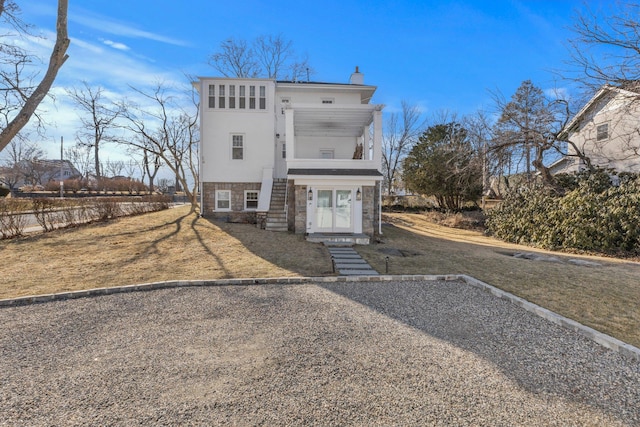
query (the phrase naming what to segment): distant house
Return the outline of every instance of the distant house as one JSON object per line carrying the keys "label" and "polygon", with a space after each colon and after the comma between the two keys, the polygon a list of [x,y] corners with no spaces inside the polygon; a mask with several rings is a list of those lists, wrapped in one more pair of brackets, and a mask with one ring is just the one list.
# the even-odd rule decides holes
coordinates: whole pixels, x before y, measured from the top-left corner
{"label": "distant house", "polygon": [[[602,168],[613,169],[619,172],[640,172],[640,83],[636,82],[622,87],[617,87],[606,85],[601,88],[566,126],[561,135],[570,141],[590,159],[592,165]],[[562,158],[551,166],[552,173],[569,172],[577,172],[586,168],[585,162],[577,157],[575,148],[569,143],[568,148],[569,155]]]}
{"label": "distant house", "polygon": [[365,236],[361,241],[368,241],[378,226],[381,175],[382,106],[369,103],[377,87],[363,84],[363,75],[356,69],[348,83],[334,83],[235,78],[201,78],[194,83],[200,94],[202,211],[204,215],[235,221],[254,221],[273,231],[288,231],[314,236]]}
{"label": "distant house", "polygon": [[45,186],[51,181],[57,182],[72,179],[77,179],[82,177],[81,173],[77,170],[71,162],[67,160],[55,160],[38,159],[34,160],[24,160],[11,167],[0,167],[0,181],[9,187],[13,189],[28,185],[34,186],[39,185]]}

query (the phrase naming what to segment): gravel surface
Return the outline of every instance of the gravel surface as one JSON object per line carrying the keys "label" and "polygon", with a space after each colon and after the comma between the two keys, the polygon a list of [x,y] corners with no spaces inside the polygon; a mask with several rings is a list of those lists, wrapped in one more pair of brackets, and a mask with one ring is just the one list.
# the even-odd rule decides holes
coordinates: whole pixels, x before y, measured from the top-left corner
{"label": "gravel surface", "polygon": [[327,284],[232,286],[179,288],[120,294],[0,309],[0,426],[89,425],[329,425],[631,426],[640,425],[640,364],[608,350],[580,336],[461,282],[352,282]]}

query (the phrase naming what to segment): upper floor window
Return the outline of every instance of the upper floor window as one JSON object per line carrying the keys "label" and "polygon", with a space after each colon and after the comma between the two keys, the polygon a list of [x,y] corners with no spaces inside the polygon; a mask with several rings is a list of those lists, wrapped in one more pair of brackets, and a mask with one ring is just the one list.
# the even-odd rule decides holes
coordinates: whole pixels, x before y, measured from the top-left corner
{"label": "upper floor window", "polygon": [[225,85],[219,85],[218,98],[219,100],[218,104],[219,108],[224,109],[225,107]]}
{"label": "upper floor window", "polygon": [[240,160],[244,159],[244,146],[243,135],[232,135],[232,160]]}
{"label": "upper floor window", "polygon": [[259,108],[263,110],[266,109],[266,87],[264,86],[260,86],[259,89],[259,97],[260,95],[259,102]]}
{"label": "upper floor window", "polygon": [[596,128],[596,141],[600,141],[605,140],[609,138],[609,134],[608,123],[604,123],[606,124],[598,125]]}
{"label": "upper floor window", "polygon": [[215,86],[214,84],[210,84],[208,88],[209,93],[208,94],[208,104],[209,108],[215,108]]}
{"label": "upper floor window", "polygon": [[255,86],[249,86],[249,109],[255,109],[256,107],[256,98],[255,100],[256,95]]}
{"label": "upper floor window", "polygon": [[230,109],[234,109],[236,106],[236,100],[235,95],[236,97],[235,90],[235,85],[230,85],[229,88],[229,107]]}
{"label": "upper floor window", "polygon": [[332,149],[320,149],[320,158],[323,159],[333,159],[334,157],[334,150]]}
{"label": "upper floor window", "polygon": [[245,109],[246,107],[246,88],[244,85],[240,85],[239,88],[239,108],[241,109]]}

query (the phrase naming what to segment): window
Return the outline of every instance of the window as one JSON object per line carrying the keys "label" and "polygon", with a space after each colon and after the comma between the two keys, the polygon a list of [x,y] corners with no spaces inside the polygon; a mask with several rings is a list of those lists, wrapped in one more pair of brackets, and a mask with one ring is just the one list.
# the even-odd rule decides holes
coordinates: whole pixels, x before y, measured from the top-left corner
{"label": "window", "polygon": [[232,159],[235,160],[241,160],[244,158],[243,141],[243,135],[232,135]]}
{"label": "window", "polygon": [[245,89],[247,88],[243,85],[240,85],[239,88],[239,108],[241,109],[245,109],[246,107],[246,94]]}
{"label": "window", "polygon": [[321,149],[320,152],[320,158],[323,159],[333,159],[334,157],[334,150],[332,149]]}
{"label": "window", "polygon": [[216,210],[231,210],[230,202],[231,202],[231,190],[217,190],[215,194],[216,204]]}
{"label": "window", "polygon": [[225,86],[223,85],[219,85],[219,94],[218,92],[219,100],[218,105],[220,109],[224,109],[225,107]]}
{"label": "window", "polygon": [[245,210],[253,210],[257,209],[258,205],[259,192],[254,190],[249,190],[245,191]]}
{"label": "window", "polygon": [[608,139],[609,135],[608,130],[608,123],[606,124],[598,125],[596,128],[597,132],[596,139],[596,141],[600,141]]}
{"label": "window", "polygon": [[255,104],[256,106],[255,99],[255,86],[249,86],[249,109],[255,109]]}
{"label": "window", "polygon": [[259,108],[263,110],[266,109],[266,87],[264,86],[260,86],[259,89],[259,97],[260,95],[259,102]]}
{"label": "window", "polygon": [[209,108],[215,108],[215,86],[214,84],[210,84],[208,88],[209,92],[208,100],[208,104]]}
{"label": "window", "polygon": [[236,105],[235,90],[235,85],[230,85],[229,88],[229,107],[230,109],[234,109]]}
{"label": "window", "polygon": [[283,143],[282,146],[282,158],[285,159],[286,159],[286,143]]}
{"label": "window", "polygon": [[322,104],[332,104],[334,103],[334,99],[332,98],[323,98],[322,100]]}

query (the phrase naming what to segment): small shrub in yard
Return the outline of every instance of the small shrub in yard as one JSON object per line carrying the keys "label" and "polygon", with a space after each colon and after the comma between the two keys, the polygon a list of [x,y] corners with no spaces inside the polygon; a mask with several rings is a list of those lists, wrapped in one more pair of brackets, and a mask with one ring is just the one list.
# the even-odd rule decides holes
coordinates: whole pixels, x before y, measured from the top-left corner
{"label": "small shrub in yard", "polygon": [[8,200],[0,200],[0,233],[3,239],[16,237],[22,235],[27,222],[26,217],[18,212],[15,208],[16,203]]}
{"label": "small shrub in yard", "polygon": [[57,218],[54,218],[54,213],[55,203],[52,199],[44,198],[36,198],[32,200],[32,207],[33,213],[38,223],[45,231],[49,231],[53,230]]}
{"label": "small shrub in yard", "polygon": [[549,249],[568,249],[611,253],[640,254],[640,179],[636,176],[625,176],[618,186],[614,186],[606,172],[580,175],[568,188],[574,188],[562,196],[555,195],[540,188],[523,191],[509,196],[499,206],[488,213],[487,226],[489,231],[498,238],[511,242],[531,245]]}
{"label": "small shrub in yard", "polygon": [[96,208],[97,214],[99,220],[105,220],[115,218],[122,215],[122,210],[120,205],[120,201],[118,198],[106,197],[102,197],[97,200],[96,204]]}

